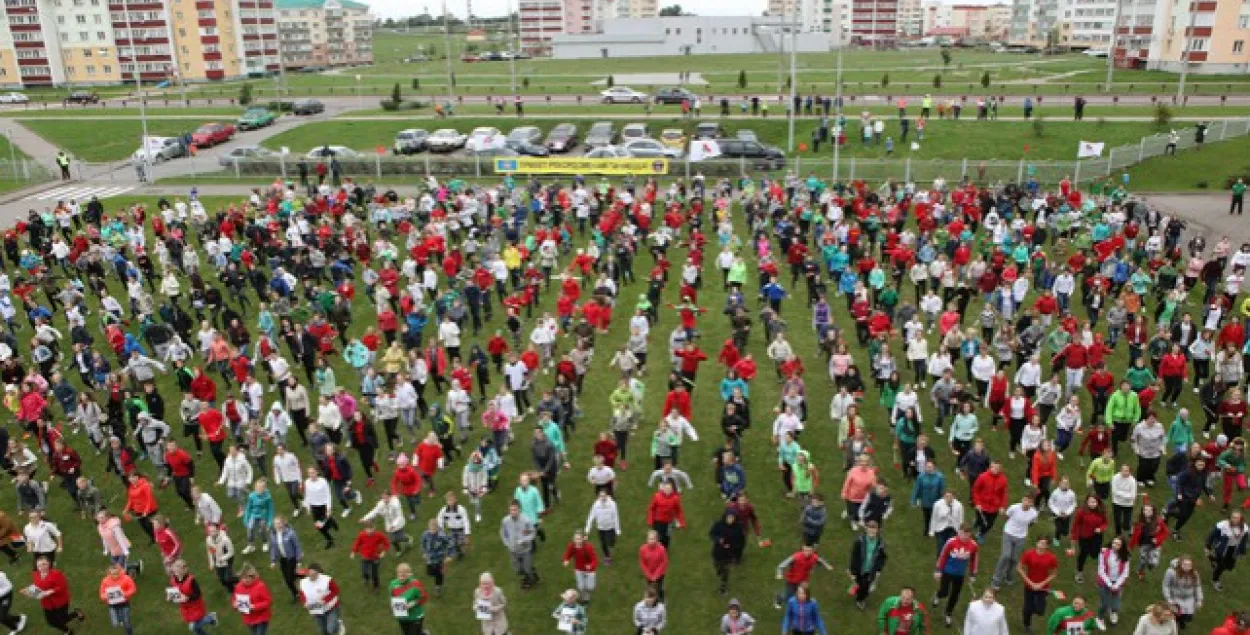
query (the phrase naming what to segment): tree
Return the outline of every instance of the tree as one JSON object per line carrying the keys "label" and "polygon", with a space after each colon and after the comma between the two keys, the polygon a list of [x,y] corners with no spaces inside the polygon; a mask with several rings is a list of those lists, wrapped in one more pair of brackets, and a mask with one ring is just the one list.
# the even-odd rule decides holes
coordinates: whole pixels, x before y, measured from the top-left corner
{"label": "tree", "polygon": [[933,83],[933,88],[941,88],[942,84],[942,77],[940,73],[934,74]]}
{"label": "tree", "polygon": [[674,4],[662,8],[659,14],[661,17],[680,16],[684,15],[681,4]]}
{"label": "tree", "polygon": [[420,82],[419,78],[414,77],[412,80],[412,86],[413,90],[419,90],[420,88]]}
{"label": "tree", "polygon": [[239,105],[246,106],[250,104],[253,100],[252,87],[250,83],[244,83],[240,88],[239,96],[238,99]]}
{"label": "tree", "polygon": [[615,83],[614,77],[613,75],[609,75],[606,80],[606,85],[609,89],[610,88],[614,87]]}
{"label": "tree", "polygon": [[401,88],[399,82],[396,82],[393,87],[391,95],[391,100],[396,103],[400,103],[402,100],[402,95]]}
{"label": "tree", "polygon": [[747,76],[744,69],[740,71],[738,78],[738,88],[746,88],[748,84],[747,80]]}
{"label": "tree", "polygon": [[946,48],[941,48],[940,55],[944,66],[949,66],[952,60],[952,56],[950,50]]}
{"label": "tree", "polygon": [[881,87],[888,87],[890,81],[888,73],[884,73],[880,83]]}
{"label": "tree", "polygon": [[1162,103],[1158,103],[1155,108],[1154,119],[1155,126],[1159,128],[1167,128],[1172,121],[1174,114],[1172,110],[1166,105]]}
{"label": "tree", "polygon": [[987,88],[990,86],[991,80],[989,70],[985,70],[982,75],[980,81],[981,86]]}

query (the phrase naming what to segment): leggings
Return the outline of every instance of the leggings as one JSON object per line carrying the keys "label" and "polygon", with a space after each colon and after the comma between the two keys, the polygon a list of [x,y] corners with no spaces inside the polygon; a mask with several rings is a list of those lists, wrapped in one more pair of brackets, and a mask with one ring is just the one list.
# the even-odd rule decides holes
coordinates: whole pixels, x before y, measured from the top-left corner
{"label": "leggings", "polygon": [[608,530],[600,529],[599,532],[599,539],[604,558],[611,558],[612,550],[614,549],[617,538],[617,531],[609,529]]}
{"label": "leggings", "polygon": [[330,513],[327,506],[311,506],[310,510],[315,523],[321,523],[321,527],[318,530],[325,539],[328,545],[333,545],[334,541],[334,537],[331,531],[339,529],[337,523]]}
{"label": "leggings", "polygon": [[964,576],[957,576],[943,573],[940,578],[940,586],[936,597],[940,599],[947,598],[945,613],[946,616],[952,616],[958,603],[965,580]]}
{"label": "leggings", "polygon": [[444,584],[444,566],[442,562],[436,563],[427,563],[426,568],[427,574],[434,580],[436,587],[441,588]]}
{"label": "leggings", "polygon": [[371,585],[375,589],[379,588],[380,582],[379,560],[361,559],[361,572],[363,581],[367,585]]}
{"label": "leggings", "polygon": [[375,459],[376,448],[371,445],[367,445],[357,446],[358,453],[366,475],[367,479],[373,479],[374,475]]}
{"label": "leggings", "polygon": [[288,482],[284,482],[283,484],[289,496],[293,506],[293,508],[298,509],[301,504],[302,496],[300,491],[301,483],[298,481],[292,481]]}
{"label": "leggings", "polygon": [[153,525],[151,519],[152,514],[146,515],[136,515],[135,518],[143,531],[149,538],[153,545],[155,542]]}
{"label": "leggings", "polygon": [[1234,550],[1226,549],[1223,553],[1215,554],[1210,557],[1212,568],[1211,578],[1213,582],[1218,582],[1224,573],[1235,568],[1237,556]]}
{"label": "leggings", "polygon": [[0,624],[8,627],[11,631],[16,629],[20,621],[19,617],[12,615],[10,612],[13,600],[13,593],[11,592],[0,598]]}
{"label": "leggings", "polygon": [[1163,377],[1164,389],[1162,396],[1162,402],[1174,402],[1178,399],[1182,389],[1182,377],[1177,376],[1175,377]]}
{"label": "leggings", "polygon": [[294,558],[288,558],[278,557],[278,564],[285,583],[293,598],[298,598],[299,594],[297,570],[298,561]]}
{"label": "leggings", "polygon": [[1086,560],[1092,558],[1096,563],[1102,546],[1102,536],[1098,534],[1091,537],[1083,538],[1078,541],[1078,555],[1076,567],[1078,572],[1083,572]]}
{"label": "leggings", "polygon": [[389,452],[390,451],[394,451],[396,441],[401,441],[400,437],[397,430],[398,424],[398,419],[395,418],[383,419],[383,425]]}
{"label": "leggings", "polygon": [[1132,528],[1132,515],[1134,507],[1130,506],[1113,505],[1113,522],[1116,535],[1121,535]]}
{"label": "leggings", "polygon": [[625,461],[627,458],[627,452],[628,442],[630,435],[630,431],[614,431],[613,433],[616,444],[618,448],[618,457],[621,461]]}

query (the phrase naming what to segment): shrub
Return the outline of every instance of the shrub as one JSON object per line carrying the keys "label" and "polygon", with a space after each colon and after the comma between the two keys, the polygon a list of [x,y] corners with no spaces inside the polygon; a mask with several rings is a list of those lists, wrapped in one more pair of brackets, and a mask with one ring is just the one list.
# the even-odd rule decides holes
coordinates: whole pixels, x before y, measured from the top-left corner
{"label": "shrub", "polygon": [[982,87],[988,88],[991,82],[990,75],[989,71],[983,71],[980,81]]}
{"label": "shrub", "polygon": [[522,86],[525,88],[529,88],[530,84],[530,79],[527,77],[523,77],[522,80]]}
{"label": "shrub", "polygon": [[293,108],[293,102],[289,101],[271,101],[266,104],[267,108],[272,111],[281,113],[290,112]]}
{"label": "shrub", "polygon": [[412,89],[415,90],[419,90],[420,88],[420,82],[419,78],[413,78],[412,81]]}
{"label": "shrub", "polygon": [[888,87],[890,79],[888,73],[884,73],[882,78],[880,82],[881,87]]}
{"label": "shrub", "polygon": [[1039,116],[1033,119],[1032,128],[1033,136],[1040,138],[1045,135],[1045,122],[1043,117]]}
{"label": "shrub", "polygon": [[1158,103],[1155,108],[1154,115],[1154,122],[1157,127],[1163,128],[1169,126],[1173,119],[1174,113],[1170,107],[1162,103]]}
{"label": "shrub", "polygon": [[747,76],[744,69],[740,71],[738,78],[738,88],[744,88],[748,87]]}
{"label": "shrub", "polygon": [[946,48],[944,48],[940,51],[940,55],[944,66],[949,66],[952,60],[952,56],[950,50]]}
{"label": "shrub", "polygon": [[933,88],[941,88],[942,84],[942,77],[940,73],[934,74],[933,83]]}
{"label": "shrub", "polygon": [[428,104],[424,102],[411,100],[396,102],[388,99],[379,101],[381,109],[389,112],[400,111],[406,111],[417,110],[425,108]]}
{"label": "shrub", "polygon": [[253,95],[251,83],[244,83],[240,88],[238,100],[239,105],[246,106],[251,104],[253,100]]}
{"label": "shrub", "polygon": [[396,82],[393,87],[391,94],[391,101],[399,103],[398,102],[403,102],[401,88],[399,82]]}
{"label": "shrub", "polygon": [[609,89],[610,88],[614,87],[615,83],[614,76],[610,74],[607,78],[606,81],[606,85]]}

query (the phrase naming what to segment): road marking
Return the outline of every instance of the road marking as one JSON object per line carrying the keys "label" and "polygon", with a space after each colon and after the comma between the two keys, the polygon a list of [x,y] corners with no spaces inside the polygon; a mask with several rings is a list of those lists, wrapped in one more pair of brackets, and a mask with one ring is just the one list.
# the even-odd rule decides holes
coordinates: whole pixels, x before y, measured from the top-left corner
{"label": "road marking", "polygon": [[137,186],[79,186],[61,187],[31,195],[21,200],[38,200],[42,201],[71,199],[78,200],[87,200],[93,196],[100,199],[116,196],[134,190]]}

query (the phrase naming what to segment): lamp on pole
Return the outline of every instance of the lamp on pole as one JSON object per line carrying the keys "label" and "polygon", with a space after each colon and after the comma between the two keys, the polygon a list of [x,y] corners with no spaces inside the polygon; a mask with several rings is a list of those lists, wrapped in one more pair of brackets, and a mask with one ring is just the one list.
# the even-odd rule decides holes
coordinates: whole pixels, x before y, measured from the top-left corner
{"label": "lamp on pole", "polygon": [[138,95],[141,124],[141,141],[140,145],[144,159],[147,163],[151,164],[151,153],[147,142],[148,130],[145,102],[138,65],[137,52],[135,44],[135,35],[131,23],[129,8],[127,0],[122,1],[127,33],[131,51],[132,76],[136,84],[136,91]]}
{"label": "lamp on pole", "polygon": [[452,68],[452,50],[450,36],[449,18],[447,9],[446,0],[444,0],[442,5],[443,13],[443,30],[445,49],[446,62],[447,84],[449,100],[454,100],[455,92]]}
{"label": "lamp on pole", "polygon": [[797,87],[796,76],[796,65],[797,31],[795,22],[791,22],[790,34],[791,36],[790,59],[790,85],[788,109],[790,113],[788,127],[788,152],[793,152],[795,147],[795,121],[798,115],[798,108],[795,103]]}
{"label": "lamp on pole", "polygon": [[508,35],[509,47],[511,51],[509,56],[511,81],[511,91],[513,95],[517,95],[516,68],[516,57],[520,49],[516,36],[516,29],[515,14],[513,10],[513,2],[509,0],[508,7],[509,20],[508,25]]}
{"label": "lamp on pole", "polygon": [[1178,105],[1183,103],[1186,80],[1190,58],[1191,42],[1190,38],[1193,32],[1196,22],[1196,14],[1193,10],[1192,4],[1187,4],[1186,6],[1189,13],[1189,25],[1183,35],[1183,47],[1181,61],[1182,66],[1178,84],[1178,89],[1176,98]]}
{"label": "lamp on pole", "polygon": [[362,77],[359,73],[355,75],[357,98],[358,96],[358,108],[363,109],[363,96],[361,83]]}
{"label": "lamp on pole", "polygon": [[842,74],[843,62],[844,34],[839,26],[838,33],[838,46],[835,82],[835,112],[833,145],[834,149],[834,164],[833,177],[835,184],[838,179],[840,152],[839,134],[842,134],[840,123],[842,112]]}
{"label": "lamp on pole", "polygon": [[1107,59],[1107,74],[1104,86],[1107,93],[1112,92],[1112,87],[1116,46],[1118,38],[1118,27],[1121,16],[1121,5],[1120,0],[1116,0],[1115,6],[1113,10],[1112,31]]}

